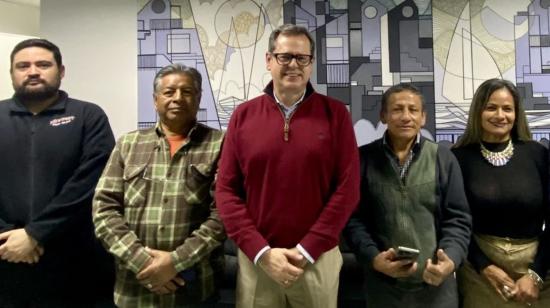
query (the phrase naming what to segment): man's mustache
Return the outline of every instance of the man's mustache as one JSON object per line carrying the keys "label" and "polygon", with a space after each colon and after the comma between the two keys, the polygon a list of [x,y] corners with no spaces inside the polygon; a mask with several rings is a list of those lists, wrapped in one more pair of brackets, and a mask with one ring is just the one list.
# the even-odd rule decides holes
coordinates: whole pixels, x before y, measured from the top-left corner
{"label": "man's mustache", "polygon": [[25,80],[22,85],[25,86],[32,82],[36,82],[37,81],[43,84],[45,83],[45,80],[44,80],[40,78],[30,78],[26,80]]}

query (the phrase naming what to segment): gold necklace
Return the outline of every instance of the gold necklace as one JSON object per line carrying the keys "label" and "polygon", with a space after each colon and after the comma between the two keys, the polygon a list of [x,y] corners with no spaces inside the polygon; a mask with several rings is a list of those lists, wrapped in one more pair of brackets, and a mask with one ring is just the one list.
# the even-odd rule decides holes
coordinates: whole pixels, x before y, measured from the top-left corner
{"label": "gold necklace", "polygon": [[514,147],[511,139],[510,139],[505,149],[499,152],[494,152],[490,151],[484,146],[482,142],[480,142],[482,156],[492,165],[498,167],[506,165],[514,154]]}

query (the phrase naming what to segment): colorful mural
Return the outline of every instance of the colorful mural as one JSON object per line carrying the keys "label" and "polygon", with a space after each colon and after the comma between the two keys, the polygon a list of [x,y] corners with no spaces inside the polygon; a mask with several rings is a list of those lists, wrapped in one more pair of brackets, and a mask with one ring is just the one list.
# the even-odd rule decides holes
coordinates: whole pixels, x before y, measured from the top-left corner
{"label": "colorful mural", "polygon": [[441,142],[455,142],[464,129],[470,101],[477,86],[486,79],[496,77],[509,79],[516,83],[521,91],[535,139],[548,141],[550,133],[550,28],[548,0],[434,0],[430,1],[352,0],[196,0],[140,0],[138,16],[139,127],[148,127],[157,121],[152,102],[152,81],[156,72],[167,63],[180,62],[195,67],[205,76],[199,121],[224,130],[232,112],[240,103],[260,94],[271,78],[265,67],[265,55],[270,31],[283,23],[301,24],[310,31],[316,42],[315,66],[311,81],[319,92],[338,98],[348,106],[354,123],[359,144],[365,144],[380,136],[384,128],[378,121],[380,98],[384,90],[398,82],[411,82],[420,88],[426,99],[428,119],[423,135]]}

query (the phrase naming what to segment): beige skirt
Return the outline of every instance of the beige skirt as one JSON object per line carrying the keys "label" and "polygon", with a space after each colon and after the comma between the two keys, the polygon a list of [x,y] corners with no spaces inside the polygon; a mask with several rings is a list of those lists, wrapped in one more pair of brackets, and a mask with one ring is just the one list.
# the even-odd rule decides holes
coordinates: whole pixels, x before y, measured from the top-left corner
{"label": "beige skirt", "polygon": [[[474,235],[474,239],[485,255],[497,266],[504,270],[512,279],[516,280],[526,274],[529,266],[533,261],[537,251],[538,243],[537,239],[516,239],[504,238],[487,235]],[[463,308],[506,308],[519,307],[526,308],[525,304],[512,301],[504,301],[484,276],[477,273],[470,263],[466,261],[457,274],[459,290],[463,300]],[[539,300],[529,307],[550,308],[550,286],[549,279],[545,279],[544,287],[539,294]]]}

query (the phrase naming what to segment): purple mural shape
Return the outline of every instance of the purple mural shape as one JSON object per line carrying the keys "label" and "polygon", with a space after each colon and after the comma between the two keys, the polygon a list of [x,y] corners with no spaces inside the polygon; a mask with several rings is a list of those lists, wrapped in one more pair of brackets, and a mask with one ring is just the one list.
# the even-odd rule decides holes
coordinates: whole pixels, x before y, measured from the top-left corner
{"label": "purple mural shape", "polygon": [[[362,5],[358,11],[359,18],[361,19],[361,28],[357,30],[363,29],[362,34],[363,46],[362,51],[362,56],[367,57],[373,62],[379,63],[381,59],[381,33],[380,16],[387,14],[387,8],[381,4],[376,0],[367,0]],[[381,76],[381,70],[378,75]]]}
{"label": "purple mural shape", "polygon": [[[548,100],[550,93],[550,35],[549,31],[550,25],[548,17],[549,12],[548,8],[543,8],[538,1],[533,1],[528,8],[528,12],[518,12],[514,19],[515,25],[517,26],[527,22],[528,26],[528,32],[517,38],[515,43],[516,53],[516,79],[518,87],[522,87],[522,91],[526,110],[542,110],[549,109]],[[545,97],[533,97],[533,93],[539,93]]]}
{"label": "purple mural shape", "polygon": [[400,80],[394,80],[394,83],[403,82],[409,82],[417,87],[422,93],[424,97],[426,110],[426,123],[424,128],[435,135],[436,130],[435,123],[435,102],[433,72],[433,53],[432,24],[432,15],[420,15],[416,3],[412,0],[407,0],[388,11],[388,28],[389,56],[390,72],[400,74]]}
{"label": "purple mural shape", "polygon": [[172,11],[180,11],[177,15],[181,17],[181,6],[173,5],[167,0],[150,0],[138,13],[138,85],[138,124],[139,128],[149,127],[155,124],[157,120],[157,114],[154,108],[152,96],[154,76],[161,68],[172,63],[181,63],[197,69],[203,77],[202,82],[202,96],[200,108],[197,117],[198,121],[214,128],[220,128],[216,107],[197,31],[195,28],[184,28],[181,18],[173,18]]}
{"label": "purple mural shape", "polygon": [[376,0],[358,1],[347,1],[347,7],[335,9],[330,1],[287,1],[284,5],[284,23],[292,23],[308,27],[316,42],[316,74],[312,78],[312,83],[328,95],[336,98],[348,104],[354,123],[361,119],[366,119],[373,123],[378,123],[381,93],[392,84],[383,84],[381,63],[382,55],[382,31],[381,18],[387,15],[390,71],[401,76],[393,82],[408,81],[419,87],[426,99],[428,115],[426,129],[431,132],[435,133],[435,118],[434,105],[432,20],[431,11],[420,14],[414,1],[408,0],[397,6],[388,7]]}

